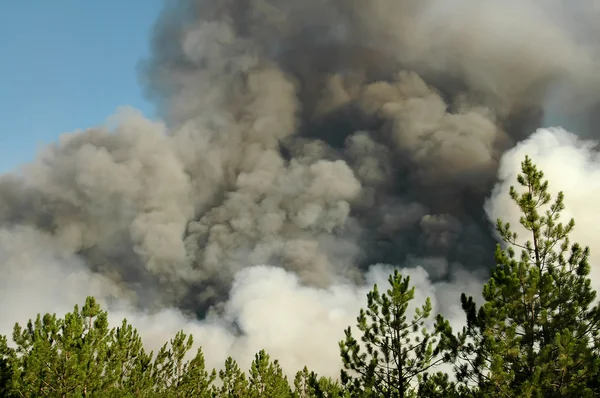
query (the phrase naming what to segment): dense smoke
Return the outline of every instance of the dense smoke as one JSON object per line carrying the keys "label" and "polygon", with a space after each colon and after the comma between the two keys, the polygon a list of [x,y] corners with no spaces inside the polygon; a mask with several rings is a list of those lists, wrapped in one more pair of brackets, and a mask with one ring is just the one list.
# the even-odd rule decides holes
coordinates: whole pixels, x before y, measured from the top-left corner
{"label": "dense smoke", "polygon": [[[231,0],[225,1],[185,0],[169,2],[152,33],[152,56],[143,62],[140,70],[148,95],[156,101],[163,122],[149,121],[134,110],[123,110],[105,126],[66,135],[42,152],[35,162],[0,180],[0,295],[4,320],[20,320],[41,311],[62,311],[93,293],[140,328],[152,347],[183,326],[195,334],[215,367],[229,354],[246,362],[257,349],[265,348],[291,371],[306,364],[324,375],[338,374],[337,342],[355,317],[374,281],[383,284],[392,266],[401,267],[413,276],[420,297],[433,296],[436,308],[458,325],[462,321],[458,298],[461,292],[476,295],[493,262],[494,237],[489,219],[514,217],[505,195],[526,152],[546,170],[554,188],[566,191],[568,208],[578,217],[581,242],[589,244],[589,229],[599,225],[588,212],[593,205],[590,180],[598,180],[600,165],[593,143],[600,96],[597,56],[598,34],[591,2],[575,7],[561,1],[381,0]],[[560,130],[535,130],[558,122],[579,135]],[[576,22],[583,9],[590,22]]]}

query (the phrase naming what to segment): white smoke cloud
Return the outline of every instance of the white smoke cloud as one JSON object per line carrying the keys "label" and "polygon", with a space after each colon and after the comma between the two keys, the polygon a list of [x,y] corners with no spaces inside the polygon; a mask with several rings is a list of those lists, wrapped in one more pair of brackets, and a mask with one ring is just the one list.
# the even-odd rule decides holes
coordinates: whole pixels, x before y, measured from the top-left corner
{"label": "white smoke cloud", "polygon": [[[53,238],[40,235],[34,230],[24,229],[0,232],[0,253],[4,272],[0,284],[0,302],[2,306],[0,333],[10,336],[15,321],[23,324],[37,313],[56,313],[60,316],[71,310],[74,304],[82,305],[87,295],[95,295],[108,310],[111,326],[118,326],[124,317],[139,330],[147,349],[156,351],[180,330],[193,335],[196,343],[194,347],[203,346],[208,367],[220,369],[226,356],[232,356],[246,369],[259,349],[265,349],[275,358],[279,359],[286,373],[291,376],[305,365],[322,375],[337,377],[341,366],[338,343],[343,337],[343,330],[348,326],[355,328],[358,311],[366,306],[366,295],[376,282],[383,291],[388,289],[387,277],[395,267],[384,265],[373,265],[365,275],[365,282],[358,286],[349,281],[338,280],[324,289],[303,284],[297,275],[279,267],[267,266],[248,267],[237,273],[230,292],[230,297],[219,314],[213,313],[203,320],[192,319],[173,307],[151,312],[143,312],[132,306],[127,298],[117,296],[120,291],[112,281],[90,272],[76,256],[57,253],[50,242]],[[422,304],[428,296],[432,298],[435,312],[448,313],[455,328],[463,324],[457,293],[462,289],[475,295],[481,284],[471,275],[462,272],[455,281],[432,284],[424,267],[417,267],[402,270],[403,275],[409,275],[416,290],[413,306]],[[422,262],[431,265],[436,259]],[[39,249],[32,252],[31,246]]]}
{"label": "white smoke cloud", "polygon": [[122,291],[113,282],[98,274],[92,274],[81,260],[67,252],[57,249],[52,237],[27,227],[0,228],[0,262],[2,269],[0,280],[0,334],[11,336],[14,322],[24,324],[28,319],[35,318],[37,313],[53,313],[62,314],[73,309],[74,304],[83,304],[87,295],[96,296],[100,298],[120,295]]}

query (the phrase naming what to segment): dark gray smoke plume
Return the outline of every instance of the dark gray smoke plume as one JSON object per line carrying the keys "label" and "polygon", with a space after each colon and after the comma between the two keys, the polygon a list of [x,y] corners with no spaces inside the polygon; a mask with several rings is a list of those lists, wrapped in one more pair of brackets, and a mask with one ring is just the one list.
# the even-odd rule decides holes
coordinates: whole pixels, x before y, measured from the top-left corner
{"label": "dark gray smoke plume", "polygon": [[[594,119],[599,114],[598,29],[594,26],[600,13],[589,1],[576,6],[557,0],[494,1],[488,0],[304,0],[183,0],[169,1],[152,34],[152,56],[141,64],[141,74],[149,96],[156,101],[164,122],[152,122],[129,110],[111,124],[65,136],[19,174],[5,176],[0,183],[1,251],[17,276],[27,261],[43,261],[43,252],[55,262],[78,262],[105,296],[143,310],[170,308],[219,325],[233,334],[218,349],[230,353],[242,338],[253,339],[252,347],[268,344],[273,354],[290,355],[290,340],[273,343],[277,328],[293,335],[293,330],[259,317],[274,302],[254,297],[258,289],[286,303],[278,289],[287,285],[290,297],[302,297],[302,306],[295,307],[291,298],[288,309],[298,319],[332,324],[331,347],[287,362],[291,367],[333,350],[342,328],[351,323],[371,282],[384,279],[387,268],[370,268],[374,263],[410,267],[424,294],[437,296],[439,310],[458,316],[455,306],[461,291],[475,292],[490,266],[495,242],[483,205],[495,185],[501,156],[541,126],[560,123],[588,138],[598,136]],[[26,260],[10,250],[35,247],[36,256]],[[338,304],[347,309],[343,316],[333,310]],[[308,332],[297,340],[318,338]],[[581,21],[582,9],[589,21]]]}

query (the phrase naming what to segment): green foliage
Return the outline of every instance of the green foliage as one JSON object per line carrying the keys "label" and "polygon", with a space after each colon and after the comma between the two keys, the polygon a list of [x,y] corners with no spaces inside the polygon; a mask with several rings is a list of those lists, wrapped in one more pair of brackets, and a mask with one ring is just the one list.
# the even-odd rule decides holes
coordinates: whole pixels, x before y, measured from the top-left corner
{"label": "green foliage", "polygon": [[320,377],[320,379],[316,373],[309,371],[307,367],[304,367],[302,371],[297,372],[294,381],[294,385],[295,389],[293,395],[294,398],[319,398],[346,397],[350,397],[350,394],[336,381],[330,378]]}
{"label": "green foliage", "polygon": [[[593,342],[598,340],[600,313],[598,307],[593,305],[596,293],[590,286],[589,248],[570,243],[568,236],[575,226],[573,219],[564,225],[560,221],[560,214],[564,207],[562,191],[553,202],[542,174],[527,157],[522,164],[522,174],[518,176],[518,182],[524,190],[520,193],[512,186],[509,195],[522,211],[520,222],[529,235],[530,240],[522,244],[508,224],[498,220],[496,228],[505,245],[498,245],[496,252],[497,264],[483,290],[484,304],[477,310],[474,300],[463,295],[461,299],[467,318],[468,325],[455,339],[455,353],[462,364],[456,368],[458,380],[465,386],[471,386],[478,396],[534,397],[583,397],[596,395],[588,386],[590,380],[598,371],[598,357]],[[518,257],[514,249],[521,250]]]}
{"label": "green foliage", "polygon": [[38,316],[35,322],[29,321],[25,330],[18,323],[14,328],[13,339],[17,346],[11,358],[12,380],[11,390],[24,397],[45,396],[101,396],[106,386],[107,381],[103,376],[103,365],[107,357],[106,343],[110,338],[106,312],[101,311],[99,306],[93,298],[88,298],[81,311],[76,305],[73,312],[66,315],[64,319],[59,319],[54,315],[47,314],[43,317]]}
{"label": "green foliage", "polygon": [[294,385],[295,389],[293,395],[294,398],[310,398],[316,396],[316,391],[315,386],[317,383],[315,380],[316,376],[312,371],[311,373],[305,365],[302,371],[297,372],[294,381]]}
{"label": "green foliage", "polygon": [[13,396],[12,392],[13,374],[13,370],[12,365],[15,361],[14,356],[14,351],[9,348],[7,344],[7,340],[5,336],[0,336],[0,396],[9,398]]}
{"label": "green foliage", "polygon": [[[350,327],[345,331],[346,339],[340,342],[340,347],[344,368],[341,374],[342,383],[354,395],[358,394],[362,396],[406,397],[415,395],[414,384],[418,377],[434,366],[441,363],[443,359],[439,354],[437,344],[438,329],[430,333],[425,326],[425,322],[430,316],[432,308],[429,297],[423,306],[415,309],[414,317],[408,322],[406,314],[410,303],[414,298],[414,287],[410,287],[410,277],[403,277],[397,270],[388,279],[390,286],[386,293],[380,295],[377,284],[367,296],[368,305],[366,310],[361,310],[357,322],[357,327],[362,333],[362,341],[365,353],[353,335]],[[444,325],[444,320],[439,316],[438,323]]]}
{"label": "green foliage", "polygon": [[141,339],[137,331],[124,319],[121,326],[115,329],[111,333],[111,341],[107,349],[107,363],[105,369],[104,377],[108,382],[107,392],[109,396],[138,397],[148,396],[154,387],[155,382],[151,375],[152,369],[152,354],[146,354],[143,348]]}
{"label": "green foliage", "polygon": [[437,398],[457,398],[466,395],[460,393],[455,383],[451,381],[448,374],[441,372],[430,374],[424,373],[419,380],[417,395],[418,397]]}
{"label": "green foliage", "polygon": [[225,362],[225,368],[219,372],[219,377],[222,383],[222,386],[216,390],[217,396],[225,398],[225,397],[240,398],[248,396],[248,382],[245,373],[241,371],[237,363],[229,356]]}
{"label": "green foliage", "polygon": [[251,365],[249,376],[249,397],[263,397],[267,398],[284,397],[290,397],[292,394],[287,378],[283,374],[283,372],[277,360],[271,361],[270,356],[262,349],[256,356]]}
{"label": "green foliage", "polygon": [[30,320],[25,328],[15,324],[13,335],[15,348],[8,347],[5,337],[0,338],[0,389],[2,396],[31,397],[185,397],[211,397],[212,382],[216,376],[215,372],[210,373],[205,370],[204,358],[201,349],[190,362],[183,361],[194,340],[181,332],[168,345],[163,346],[154,360],[152,353],[146,354],[142,346],[142,342],[136,330],[124,320],[120,328],[108,329],[107,315],[92,297],[88,297],[85,304],[81,309],[77,306],[61,320],[54,315],[37,316],[35,322]]}
{"label": "green foliage", "polygon": [[154,387],[156,392],[162,397],[186,397],[190,396],[199,397],[210,397],[212,392],[212,384],[217,375],[215,369],[210,373],[206,370],[204,356],[201,348],[199,348],[195,357],[189,362],[185,361],[185,357],[193,345],[193,336],[187,336],[182,330],[176,334],[175,338],[170,341],[170,348],[166,343],[159,351],[153,365]]}

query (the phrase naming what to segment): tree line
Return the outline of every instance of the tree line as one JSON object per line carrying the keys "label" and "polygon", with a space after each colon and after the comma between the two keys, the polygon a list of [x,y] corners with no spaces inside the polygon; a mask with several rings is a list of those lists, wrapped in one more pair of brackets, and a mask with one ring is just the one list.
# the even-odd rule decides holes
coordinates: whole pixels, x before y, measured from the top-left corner
{"label": "tree line", "polygon": [[520,188],[511,187],[510,195],[521,211],[520,223],[528,233],[524,244],[508,223],[498,220],[495,228],[502,240],[495,252],[496,265],[482,291],[483,304],[464,294],[460,297],[467,326],[455,332],[441,314],[433,317],[430,299],[409,311],[415,294],[409,278],[396,271],[389,276],[387,289],[382,293],[376,284],[368,294],[366,307],[359,312],[355,331],[348,326],[339,345],[342,368],[339,379],[321,377],[305,367],[291,380],[285,375],[279,363],[263,350],[257,354],[246,372],[230,356],[219,371],[207,369],[201,347],[190,361],[185,359],[193,344],[193,337],[180,331],[156,353],[145,351],[139,333],[125,319],[119,327],[109,328],[107,315],[92,296],[61,319],[52,314],[39,315],[24,326],[15,325],[10,346],[6,336],[0,336],[0,397],[7,397],[316,397],[529,397],[600,397],[600,311],[590,279],[589,248],[570,242],[569,236],[575,225],[573,219],[563,224],[559,217],[565,206],[562,192],[552,199],[542,172],[526,156],[517,179]]}

